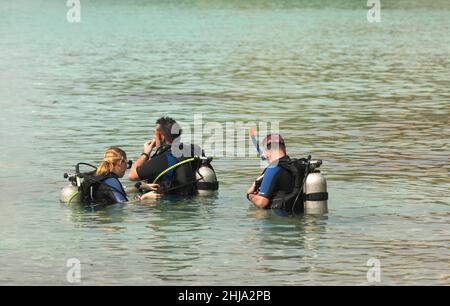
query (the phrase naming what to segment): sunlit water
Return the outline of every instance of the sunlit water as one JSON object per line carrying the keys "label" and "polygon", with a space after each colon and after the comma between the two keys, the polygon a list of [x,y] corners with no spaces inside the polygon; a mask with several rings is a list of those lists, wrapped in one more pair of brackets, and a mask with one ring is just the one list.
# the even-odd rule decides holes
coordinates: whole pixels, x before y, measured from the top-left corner
{"label": "sunlit water", "polygon": [[[240,285],[367,284],[368,259],[380,259],[382,284],[450,284],[449,192],[450,6],[446,1],[401,1],[383,6],[381,23],[367,23],[365,1],[235,2],[217,1],[194,1],[168,5],[138,1],[82,1],[82,23],[67,23],[65,1],[1,1],[0,6],[0,74],[1,128],[0,189],[2,196],[0,211],[0,284],[66,284],[67,259],[78,258],[82,265],[82,284],[217,285]],[[167,114],[192,125],[195,114],[202,114],[204,123],[278,121],[292,157],[311,156],[325,160],[321,169],[329,181],[329,214],[319,217],[285,218],[251,207],[245,198],[245,190],[260,171],[257,157],[253,153],[244,157],[217,157],[213,162],[220,180],[220,190],[214,197],[199,197],[183,201],[164,200],[144,205],[116,205],[96,211],[67,207],[58,203],[59,191],[66,183],[62,176],[78,161],[98,163],[106,146],[117,145],[125,149],[133,160],[138,157],[157,117]]]}

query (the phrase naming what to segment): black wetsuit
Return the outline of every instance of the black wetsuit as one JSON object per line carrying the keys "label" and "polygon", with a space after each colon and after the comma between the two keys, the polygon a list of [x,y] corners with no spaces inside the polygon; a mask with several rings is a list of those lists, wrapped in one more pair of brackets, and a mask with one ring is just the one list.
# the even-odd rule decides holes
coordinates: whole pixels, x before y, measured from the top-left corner
{"label": "black wetsuit", "polygon": [[[167,145],[159,149],[154,156],[139,167],[136,170],[140,180],[146,180],[151,183],[164,171],[170,167],[184,160],[197,155],[204,155],[203,151],[197,146],[188,146],[188,155],[183,150],[183,144],[180,144],[178,148],[180,151],[176,153],[184,152],[183,156],[182,154],[173,154],[171,145]],[[194,163],[186,163],[169,171],[160,178],[157,183],[161,185],[162,189],[158,192],[181,195],[191,195],[195,193],[195,184]]]}
{"label": "black wetsuit", "polygon": [[[153,180],[157,178],[158,175],[168,168],[176,164],[177,163],[177,159],[172,153],[169,146],[162,149],[162,153],[154,156],[150,159],[144,162],[141,166],[136,168],[136,171],[138,175],[140,180],[148,180],[149,182],[153,182]],[[165,174],[161,179],[161,181],[171,181],[173,178],[174,170],[171,170]]]}

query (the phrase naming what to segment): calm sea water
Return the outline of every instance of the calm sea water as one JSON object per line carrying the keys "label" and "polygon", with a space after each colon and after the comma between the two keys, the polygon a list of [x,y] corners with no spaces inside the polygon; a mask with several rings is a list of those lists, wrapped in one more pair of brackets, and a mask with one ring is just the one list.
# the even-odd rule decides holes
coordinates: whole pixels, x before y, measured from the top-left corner
{"label": "calm sea water", "polygon": [[[82,264],[82,284],[171,285],[276,285],[345,284],[366,285],[367,261],[372,257],[381,261],[381,284],[450,284],[449,120],[450,106],[450,6],[447,1],[399,1],[382,4],[382,22],[368,24],[366,1],[192,1],[162,3],[147,1],[82,1],[81,24],[67,23],[65,1],[0,1],[0,116],[2,149],[0,153],[0,284],[66,284],[67,259],[78,258]],[[195,113],[203,115],[203,123],[279,121],[281,133],[285,136],[290,156],[303,157],[310,154],[325,161],[321,169],[329,181],[329,214],[320,217],[284,218],[249,206],[244,192],[260,171],[257,156],[216,158],[213,162],[220,180],[220,190],[216,195],[175,202],[168,199],[144,205],[117,205],[95,211],[67,207],[58,203],[59,191],[66,183],[62,176],[80,161],[98,163],[106,146],[119,145],[135,160],[159,115],[168,115],[192,125]]]}

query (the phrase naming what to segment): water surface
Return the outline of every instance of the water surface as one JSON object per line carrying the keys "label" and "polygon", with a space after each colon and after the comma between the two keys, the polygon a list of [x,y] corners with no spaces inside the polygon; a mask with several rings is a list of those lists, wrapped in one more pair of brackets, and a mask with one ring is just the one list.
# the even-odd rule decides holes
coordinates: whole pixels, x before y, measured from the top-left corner
{"label": "water surface", "polygon": [[[0,211],[0,284],[66,284],[67,259],[76,257],[82,262],[82,284],[171,285],[274,285],[347,284],[366,285],[367,259],[376,258],[382,262],[382,284],[449,284],[449,197],[450,30],[449,5],[444,1],[398,1],[383,5],[381,24],[367,23],[365,1],[265,1],[261,2],[189,1],[168,4],[140,1],[82,1],[82,23],[67,23],[65,1],[4,1],[0,3],[0,78],[1,128],[0,189],[2,196]],[[309,154],[324,160],[322,171],[328,179],[330,213],[324,216],[288,219],[251,207],[245,199],[245,189],[260,172],[258,159],[253,155],[244,158],[218,157],[213,162],[220,180],[220,191],[214,196],[175,202],[167,199],[150,205],[116,205],[97,211],[65,207],[58,203],[59,191],[66,183],[62,177],[77,161],[98,162],[105,148],[113,144],[124,148],[134,160],[138,157],[156,119],[165,114],[192,125],[194,114],[202,114],[204,123],[249,122],[278,120],[291,156],[303,157]]]}

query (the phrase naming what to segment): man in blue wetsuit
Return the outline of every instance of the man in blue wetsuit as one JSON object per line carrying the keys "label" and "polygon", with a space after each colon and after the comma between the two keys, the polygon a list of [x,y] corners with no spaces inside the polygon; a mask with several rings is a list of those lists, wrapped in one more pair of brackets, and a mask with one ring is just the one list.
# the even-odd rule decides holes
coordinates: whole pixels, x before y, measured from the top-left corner
{"label": "man in blue wetsuit", "polygon": [[247,198],[251,203],[260,208],[272,208],[273,199],[280,195],[289,194],[294,189],[294,182],[292,174],[284,167],[282,165],[287,163],[291,160],[286,154],[286,148],[284,140],[279,134],[269,134],[263,141],[264,155],[270,164],[264,171],[262,180],[253,183],[247,191]]}

